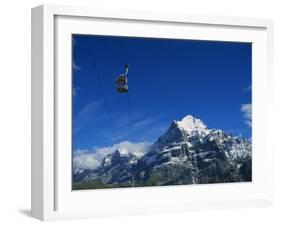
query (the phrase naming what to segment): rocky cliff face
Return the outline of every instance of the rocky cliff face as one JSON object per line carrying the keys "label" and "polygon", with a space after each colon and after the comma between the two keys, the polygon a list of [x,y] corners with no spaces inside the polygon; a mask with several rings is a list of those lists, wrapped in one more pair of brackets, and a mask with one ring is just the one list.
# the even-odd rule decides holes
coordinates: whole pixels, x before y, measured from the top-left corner
{"label": "rocky cliff face", "polygon": [[180,121],[173,121],[167,131],[152,144],[149,151],[143,155],[128,153],[123,153],[119,149],[104,158],[101,165],[98,169],[80,173],[79,170],[74,171],[73,180],[83,182],[92,181],[100,184],[122,186],[143,186],[164,185],[187,184],[198,184],[213,183],[236,182],[251,181],[252,176],[251,155],[251,141],[240,137],[236,137],[217,129],[208,129],[206,125],[199,119],[189,116],[187,116]]}

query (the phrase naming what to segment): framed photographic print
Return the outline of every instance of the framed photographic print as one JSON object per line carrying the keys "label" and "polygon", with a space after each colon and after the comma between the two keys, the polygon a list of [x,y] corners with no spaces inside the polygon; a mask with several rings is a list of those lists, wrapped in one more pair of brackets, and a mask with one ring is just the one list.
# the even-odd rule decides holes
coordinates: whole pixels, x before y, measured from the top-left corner
{"label": "framed photographic print", "polygon": [[266,140],[266,121],[269,109],[270,92],[272,84],[272,21],[263,19],[162,14],[138,12],[108,11],[75,7],[45,5],[32,9],[32,216],[44,220],[136,214],[195,209],[238,207],[268,205],[272,203],[272,150]]}

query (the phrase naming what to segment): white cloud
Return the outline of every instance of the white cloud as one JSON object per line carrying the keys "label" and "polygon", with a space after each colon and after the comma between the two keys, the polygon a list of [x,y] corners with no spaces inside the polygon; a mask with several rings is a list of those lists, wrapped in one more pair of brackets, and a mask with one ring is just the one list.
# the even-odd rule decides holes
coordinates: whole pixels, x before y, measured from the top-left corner
{"label": "white cloud", "polygon": [[73,166],[74,168],[85,169],[93,169],[97,168],[100,164],[95,158],[94,154],[91,153],[86,150],[77,150],[73,156]]}
{"label": "white cloud", "polygon": [[250,91],[252,90],[252,86],[250,85],[242,90],[245,92]]}
{"label": "white cloud", "polygon": [[243,114],[244,120],[245,118],[245,122],[250,128],[252,125],[252,104],[242,104],[241,107],[241,111]]}
{"label": "white cloud", "polygon": [[78,93],[78,92],[80,89],[80,87],[74,87],[73,90],[72,94],[73,92],[73,97],[76,97]]}
{"label": "white cloud", "polygon": [[73,61],[73,65],[72,65],[74,70],[81,70],[81,67],[78,66],[75,62],[76,61]]}
{"label": "white cloud", "polygon": [[125,141],[118,144],[115,144],[112,146],[101,147],[95,148],[91,151],[87,150],[77,150],[74,152],[73,159],[73,167],[75,168],[88,169],[95,169],[100,166],[101,163],[104,157],[112,153],[119,148],[120,152],[123,154],[132,153],[140,155],[142,155],[147,152],[151,144],[147,143],[132,143],[128,141]]}
{"label": "white cloud", "polygon": [[84,106],[77,114],[74,119],[74,133],[76,133],[82,129],[93,117],[94,113],[99,109],[101,105],[100,102],[96,102],[92,101]]}

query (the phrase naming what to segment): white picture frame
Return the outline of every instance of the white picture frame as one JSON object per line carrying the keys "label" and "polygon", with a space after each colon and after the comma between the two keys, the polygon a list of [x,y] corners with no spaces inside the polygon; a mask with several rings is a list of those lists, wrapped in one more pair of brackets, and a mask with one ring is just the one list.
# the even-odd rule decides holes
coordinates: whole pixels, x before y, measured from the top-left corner
{"label": "white picture frame", "polygon": [[[105,10],[66,6],[44,5],[32,9],[32,187],[31,213],[33,217],[43,220],[49,220],[123,215],[192,210],[196,209],[246,207],[271,205],[273,201],[273,194],[272,157],[274,152],[265,139],[267,132],[267,126],[266,121],[270,111],[270,100],[272,96],[273,76],[273,24],[272,20],[262,19],[214,16],[188,15],[164,13]],[[106,190],[84,191],[71,191],[71,150],[69,145],[71,140],[70,105],[71,86],[68,85],[71,80],[71,61],[70,34],[77,33],[123,35],[149,37],[165,37],[193,39],[252,42],[254,46],[253,53],[253,175],[253,182],[249,183],[192,186],[188,185],[146,188],[122,188]],[[181,32],[187,28],[189,32]]]}

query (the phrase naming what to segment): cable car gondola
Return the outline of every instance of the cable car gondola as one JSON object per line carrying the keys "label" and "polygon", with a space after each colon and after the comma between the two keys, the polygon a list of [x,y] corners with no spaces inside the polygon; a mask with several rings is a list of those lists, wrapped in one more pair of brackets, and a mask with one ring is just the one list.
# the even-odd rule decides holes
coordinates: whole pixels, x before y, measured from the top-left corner
{"label": "cable car gondola", "polygon": [[116,79],[116,85],[117,91],[121,93],[125,93],[128,92],[128,81],[127,77],[129,66],[127,63],[125,66],[125,72],[124,74],[120,74]]}

